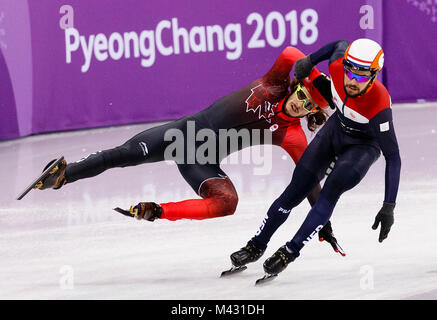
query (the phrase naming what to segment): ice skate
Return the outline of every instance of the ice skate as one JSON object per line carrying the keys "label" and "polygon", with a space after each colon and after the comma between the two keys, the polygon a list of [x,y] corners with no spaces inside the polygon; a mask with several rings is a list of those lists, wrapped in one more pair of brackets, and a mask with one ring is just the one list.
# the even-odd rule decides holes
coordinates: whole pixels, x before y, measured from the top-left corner
{"label": "ice skate", "polygon": [[153,221],[161,217],[162,208],[159,204],[152,202],[141,202],[135,206],[131,206],[129,210],[125,210],[118,207],[113,209],[122,214],[127,216],[136,218],[139,220],[144,220]]}
{"label": "ice skate", "polygon": [[257,248],[254,244],[252,240],[250,240],[247,244],[246,246],[235,252],[230,256],[232,263],[235,267],[238,267],[243,266],[249,263],[257,261],[263,254],[265,250]]}
{"label": "ice skate", "polygon": [[277,250],[273,255],[264,262],[263,267],[265,272],[264,276],[256,281],[255,285],[259,285],[272,280],[277,277],[277,275],[281,272],[287,267],[289,263],[294,261],[296,257],[293,253],[288,251],[285,245]]}
{"label": "ice skate", "polygon": [[43,190],[49,188],[58,189],[63,186],[66,182],[65,175],[65,170],[67,164],[62,155],[60,158],[50,161],[46,166],[41,174],[17,197],[17,200],[21,200],[25,195],[33,189],[38,189]]}
{"label": "ice skate", "polygon": [[235,252],[230,256],[231,261],[233,266],[228,270],[222,272],[221,277],[233,274],[238,273],[247,269],[246,264],[257,261],[261,257],[265,251],[256,247],[250,239],[246,246]]}
{"label": "ice skate", "polygon": [[[44,190],[50,188],[54,189],[58,189],[62,187],[66,183],[65,174],[67,163],[65,160],[61,160],[55,167],[50,170],[48,176],[40,180],[34,187],[34,189]],[[57,159],[54,159],[47,164],[43,171],[44,172],[51,166],[57,162]]]}
{"label": "ice skate", "polygon": [[289,263],[294,261],[296,257],[293,253],[288,251],[285,245],[281,247],[273,254],[273,255],[265,261],[263,265],[264,271],[268,274],[276,274],[276,275],[283,271],[288,265]]}

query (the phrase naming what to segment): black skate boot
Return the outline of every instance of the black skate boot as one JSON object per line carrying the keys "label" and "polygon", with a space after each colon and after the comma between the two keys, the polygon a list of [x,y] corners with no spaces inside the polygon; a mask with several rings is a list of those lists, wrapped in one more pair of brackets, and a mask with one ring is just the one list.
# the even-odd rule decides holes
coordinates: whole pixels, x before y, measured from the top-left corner
{"label": "black skate boot", "polygon": [[233,253],[230,257],[232,264],[236,267],[240,267],[245,265],[249,263],[257,261],[263,254],[265,250],[257,248],[254,244],[252,240],[250,240],[245,247],[241,248],[240,250]]}
{"label": "black skate boot", "polygon": [[228,270],[226,270],[221,273],[221,277],[232,275],[243,271],[247,269],[246,264],[257,261],[263,254],[265,250],[257,248],[254,244],[252,240],[250,240],[245,247],[242,248],[238,251],[234,252],[230,257],[233,266]]}
{"label": "black skate boot", "polygon": [[160,218],[162,212],[162,208],[159,204],[152,202],[141,202],[135,206],[131,206],[129,210],[124,210],[120,208],[115,208],[114,210],[124,215],[136,218],[139,220],[145,219],[143,220],[153,221]]}
{"label": "black skate boot", "polygon": [[273,254],[273,255],[264,262],[263,267],[265,272],[270,275],[276,275],[283,271],[288,265],[289,263],[294,261],[297,257],[292,253],[288,251],[285,245],[281,247]]}
{"label": "black skate boot", "polygon": [[[51,170],[49,175],[45,178],[38,182],[34,187],[34,189],[37,189],[42,190],[51,188],[54,189],[58,189],[62,187],[66,182],[65,173],[67,162],[63,160]],[[55,159],[54,159],[47,164],[43,171],[43,172],[53,164],[57,160]]]}

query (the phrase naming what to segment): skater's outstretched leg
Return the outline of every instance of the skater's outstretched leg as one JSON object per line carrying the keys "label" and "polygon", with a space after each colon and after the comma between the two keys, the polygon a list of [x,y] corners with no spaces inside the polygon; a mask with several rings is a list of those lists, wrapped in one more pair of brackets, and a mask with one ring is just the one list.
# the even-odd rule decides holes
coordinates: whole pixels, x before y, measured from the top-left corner
{"label": "skater's outstretched leg", "polygon": [[[115,210],[121,213],[141,219],[152,221],[158,218],[165,219],[173,221],[183,219],[189,219],[200,220],[226,216],[231,215],[235,212],[238,202],[238,195],[232,182],[220,168],[219,165],[213,164],[199,165],[201,164],[180,164],[178,167],[183,177],[190,185],[193,189],[202,199],[193,199],[174,202],[161,203],[147,202],[148,206],[140,206],[145,203],[140,203],[129,210]],[[146,208],[146,212],[142,213],[142,208]],[[147,208],[154,208],[153,212]],[[137,209],[138,214],[134,213]],[[132,210],[131,214],[127,213]]]}
{"label": "skater's outstretched leg", "polygon": [[175,202],[163,203],[161,204],[162,210],[161,218],[169,220],[190,219],[201,220],[225,216],[233,214],[237,208],[238,198],[235,188],[229,178],[222,178],[218,177],[209,179],[202,184],[199,195],[204,199],[194,199]]}
{"label": "skater's outstretched leg", "polygon": [[133,166],[145,163],[150,163],[164,160],[165,149],[170,142],[164,140],[165,132],[170,129],[183,126],[182,120],[178,120],[161,126],[151,128],[140,133],[130,139],[120,146],[110,149],[93,153],[86,157],[76,162],[70,163],[67,166],[65,175],[67,183],[71,183],[81,179],[92,177],[100,174],[110,168]]}

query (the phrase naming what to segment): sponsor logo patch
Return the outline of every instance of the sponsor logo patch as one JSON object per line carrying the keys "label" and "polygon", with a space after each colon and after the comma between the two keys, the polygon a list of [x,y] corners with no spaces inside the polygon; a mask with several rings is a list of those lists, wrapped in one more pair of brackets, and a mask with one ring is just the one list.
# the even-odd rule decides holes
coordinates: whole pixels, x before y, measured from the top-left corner
{"label": "sponsor logo patch", "polygon": [[389,122],[383,122],[385,123],[381,123],[380,126],[380,132],[382,132],[389,131],[390,127],[389,129]]}

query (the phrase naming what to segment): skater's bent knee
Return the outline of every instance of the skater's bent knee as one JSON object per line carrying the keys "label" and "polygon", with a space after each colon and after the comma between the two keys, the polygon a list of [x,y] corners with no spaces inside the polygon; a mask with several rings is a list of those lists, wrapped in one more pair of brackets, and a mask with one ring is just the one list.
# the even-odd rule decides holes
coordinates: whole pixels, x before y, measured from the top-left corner
{"label": "skater's bent knee", "polygon": [[218,196],[214,196],[204,200],[208,200],[208,209],[210,217],[222,217],[231,215],[235,213],[238,202],[238,197],[233,194],[225,194]]}
{"label": "skater's bent knee", "polygon": [[238,196],[236,191],[232,183],[229,178],[214,178],[205,181],[202,185],[200,189],[200,196],[205,199],[210,199],[210,210],[213,215],[217,217],[231,215],[235,212],[238,202]]}
{"label": "skater's bent knee", "polygon": [[231,215],[235,213],[237,207],[238,201],[238,197],[236,193],[234,194],[226,194],[220,197],[218,197],[218,201],[222,202],[221,203],[222,210],[223,216]]}
{"label": "skater's bent knee", "polygon": [[362,178],[359,172],[355,171],[352,167],[348,170],[343,170],[346,172],[335,172],[335,174],[331,174],[327,179],[325,183],[321,192],[326,198],[332,201],[337,201],[340,196],[346,191],[351,189],[359,183]]}

